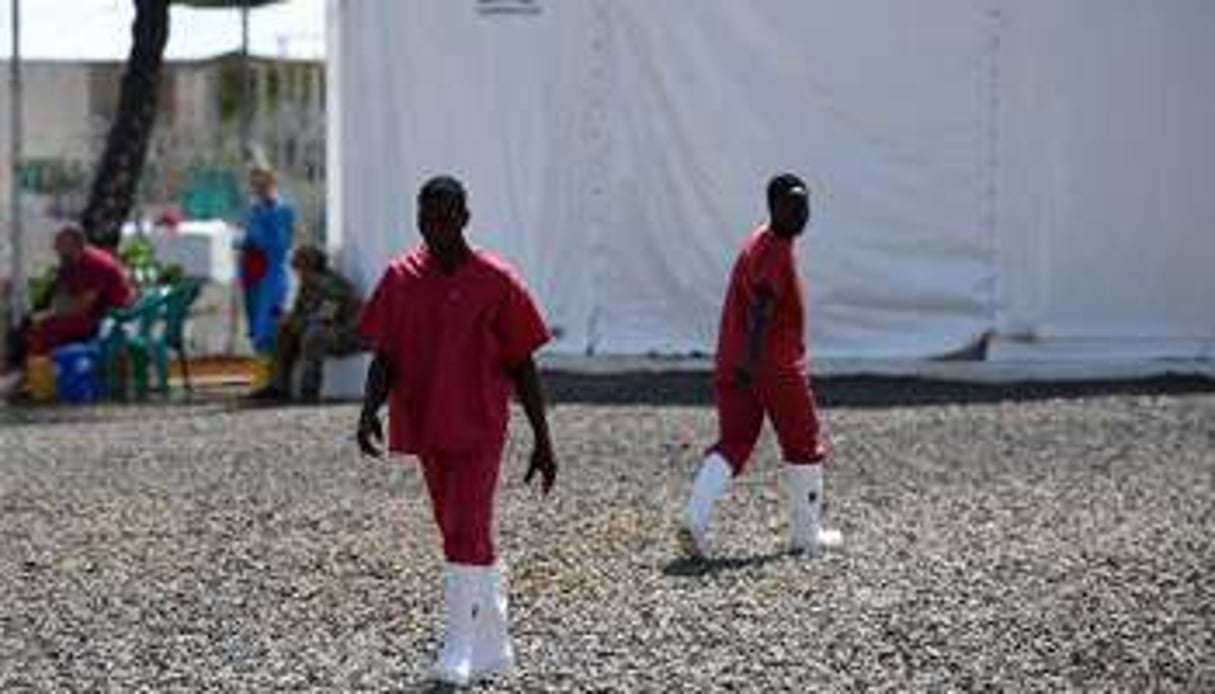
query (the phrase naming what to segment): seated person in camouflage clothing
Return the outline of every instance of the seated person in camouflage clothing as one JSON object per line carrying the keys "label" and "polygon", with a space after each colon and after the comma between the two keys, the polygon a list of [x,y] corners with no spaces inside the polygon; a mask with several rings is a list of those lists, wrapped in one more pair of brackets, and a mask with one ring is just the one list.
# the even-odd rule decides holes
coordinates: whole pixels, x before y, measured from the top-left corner
{"label": "seated person in camouflage clothing", "polygon": [[291,310],[279,323],[274,356],[274,371],[271,382],[265,387],[252,393],[249,397],[259,400],[290,400],[292,395],[292,377],[296,363],[301,361],[300,386],[300,399],[313,402],[319,400],[322,383],[324,358],[331,356],[345,356],[367,349],[355,326],[361,311],[361,302],[350,282],[331,269],[326,253],[315,246],[300,246],[292,255],[291,266],[300,280],[300,288]]}

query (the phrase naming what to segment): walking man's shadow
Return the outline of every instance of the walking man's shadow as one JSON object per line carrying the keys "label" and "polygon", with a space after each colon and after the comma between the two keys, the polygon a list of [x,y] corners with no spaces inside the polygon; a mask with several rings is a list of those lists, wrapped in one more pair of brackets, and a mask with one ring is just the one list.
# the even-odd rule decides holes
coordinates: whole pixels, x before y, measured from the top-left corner
{"label": "walking man's shadow", "polygon": [[789,551],[776,551],[770,553],[740,557],[680,557],[668,563],[662,570],[663,576],[674,577],[698,577],[715,575],[720,573],[740,570],[761,566],[790,557]]}

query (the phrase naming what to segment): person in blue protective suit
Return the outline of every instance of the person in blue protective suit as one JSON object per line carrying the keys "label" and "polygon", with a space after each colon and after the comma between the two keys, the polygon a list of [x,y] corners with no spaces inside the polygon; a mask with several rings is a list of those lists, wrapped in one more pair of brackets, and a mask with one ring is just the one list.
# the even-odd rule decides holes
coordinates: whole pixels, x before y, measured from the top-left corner
{"label": "person in blue protective suit", "polygon": [[260,355],[268,355],[273,352],[278,320],[283,312],[288,290],[287,258],[292,242],[294,226],[294,214],[292,208],[279,198],[276,173],[268,167],[256,167],[250,171],[249,181],[252,197],[245,221],[245,234],[240,246],[240,279],[244,295],[248,333],[255,352]]}

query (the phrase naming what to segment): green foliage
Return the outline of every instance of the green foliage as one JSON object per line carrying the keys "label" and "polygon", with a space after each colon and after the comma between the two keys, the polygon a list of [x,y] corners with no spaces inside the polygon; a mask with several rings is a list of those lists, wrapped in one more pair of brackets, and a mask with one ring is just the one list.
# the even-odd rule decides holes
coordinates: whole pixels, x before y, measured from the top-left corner
{"label": "green foliage", "polygon": [[[171,286],[186,280],[183,267],[178,264],[166,265],[160,262],[156,255],[155,247],[147,237],[139,235],[124,238],[118,250],[118,259],[128,271],[133,282],[141,292],[148,288],[160,285]],[[51,308],[58,269],[58,265],[51,265],[38,274],[27,279],[27,301],[31,311],[42,311]]]}
{"label": "green foliage", "polygon": [[161,265],[161,270],[159,278],[159,283],[163,285],[172,286],[179,284],[186,279],[184,268],[179,264],[175,264]]}
{"label": "green foliage", "polygon": [[222,121],[226,123],[233,123],[241,116],[244,93],[244,73],[239,63],[226,61],[220,67],[219,78],[219,83],[217,91],[219,113]]}
{"label": "green foliage", "polygon": [[276,113],[284,91],[280,75],[277,70],[270,70],[266,77],[266,104],[270,113]]}
{"label": "green foliage", "polygon": [[27,299],[30,310],[35,312],[49,309],[53,300],[55,279],[59,268],[53,265],[45,269],[41,274],[32,276],[27,279]]}
{"label": "green foliage", "polygon": [[[219,102],[219,111],[222,120],[227,123],[234,122],[242,113],[245,74],[239,64],[224,65],[220,75]],[[281,2],[284,0],[170,0],[175,4],[202,9],[238,9],[244,7],[253,9]]]}
{"label": "green foliage", "polygon": [[136,286],[142,289],[159,283],[162,275],[162,267],[156,256],[155,248],[149,239],[142,235],[135,235],[124,238],[118,249],[118,257],[122,263],[128,270],[132,279]]}

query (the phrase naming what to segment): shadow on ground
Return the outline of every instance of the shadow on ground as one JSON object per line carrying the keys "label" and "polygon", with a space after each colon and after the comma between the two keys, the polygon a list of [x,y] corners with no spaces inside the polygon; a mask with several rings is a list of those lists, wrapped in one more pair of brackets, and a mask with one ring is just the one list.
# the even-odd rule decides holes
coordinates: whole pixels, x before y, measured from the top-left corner
{"label": "shadow on ground", "polygon": [[709,576],[761,566],[790,557],[789,552],[774,552],[766,554],[738,557],[693,558],[685,557],[677,558],[666,565],[662,570],[663,576],[689,578]]}

